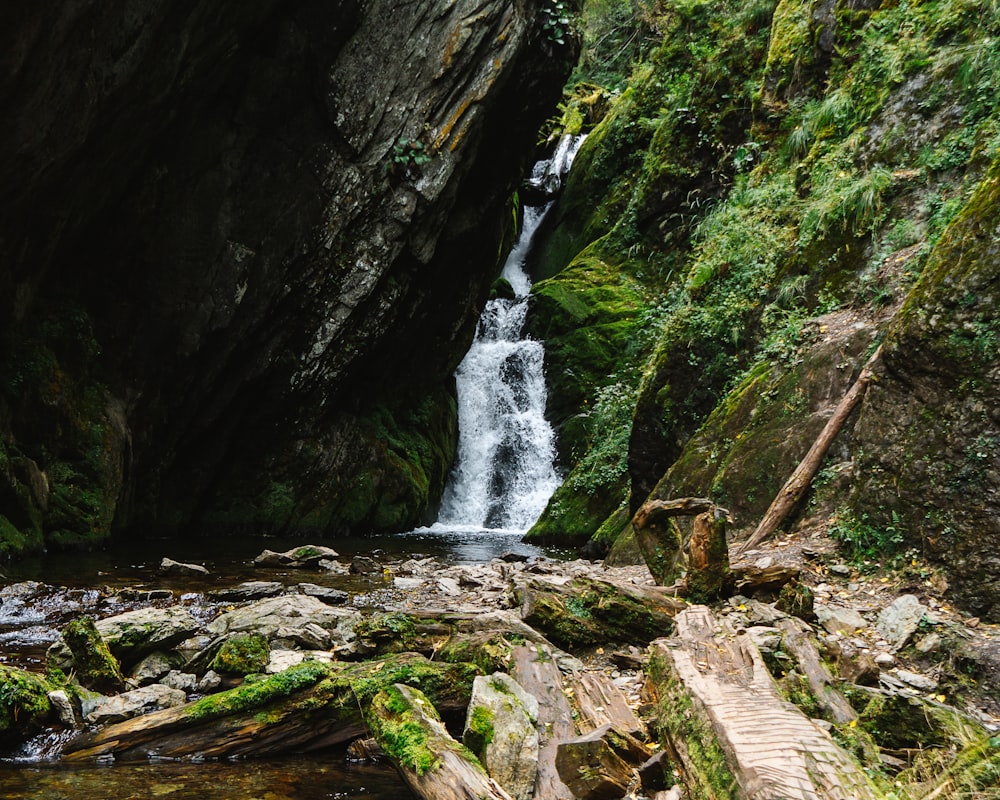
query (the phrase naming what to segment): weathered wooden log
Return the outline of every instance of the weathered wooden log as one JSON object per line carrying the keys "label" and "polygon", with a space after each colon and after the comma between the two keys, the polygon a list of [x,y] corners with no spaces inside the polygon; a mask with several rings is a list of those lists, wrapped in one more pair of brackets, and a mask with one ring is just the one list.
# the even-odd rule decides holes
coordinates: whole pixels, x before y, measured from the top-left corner
{"label": "weathered wooden log", "polygon": [[881,344],[864,365],[857,379],[839,403],[819,435],[777,495],[752,535],[740,548],[740,552],[750,549],[766,539],[780,526],[799,503],[818,471],[824,457],[854,409],[862,399],[873,377],[873,369],[881,354]]}
{"label": "weathered wooden log", "polygon": [[588,733],[608,724],[634,737],[645,738],[646,732],[645,726],[632,709],[624,694],[607,674],[592,672],[578,672],[566,678],[567,690],[576,711],[576,723],[581,733]]}
{"label": "weathered wooden log", "polygon": [[683,553],[684,535],[677,523],[677,517],[694,516],[711,511],[716,507],[709,499],[688,497],[671,500],[651,500],[644,503],[633,517],[632,524],[636,537],[636,542],[651,573],[658,584],[666,586],[675,582],[680,573],[680,564]]}
{"label": "weathered wooden log", "polygon": [[470,699],[472,681],[479,671],[474,665],[431,662],[417,654],[402,654],[377,661],[354,664],[305,662],[263,680],[203,698],[196,702],[120,722],[80,736],[64,746],[63,760],[80,761],[113,754],[118,760],[143,759],[152,756],[177,758],[197,755],[211,758],[261,756],[305,751],[348,741],[366,732],[362,710],[380,689],[398,683],[419,684],[442,710],[463,710]]}
{"label": "weathered wooden log", "polygon": [[866,800],[877,796],[860,767],[829,735],[792,705],[782,700],[761,656],[746,633],[736,633],[727,623],[718,621],[706,607],[694,606],[678,615],[675,636],[651,644],[650,673],[659,693],[660,725],[668,733],[669,743],[683,763],[683,776],[693,797],[736,797],[748,800],[783,799],[788,800]]}
{"label": "weathered wooden log", "polygon": [[541,631],[559,646],[571,651],[590,646],[616,642],[644,644],[671,631],[673,614],[685,606],[683,602],[657,589],[584,577],[565,582],[554,582],[541,576],[526,576],[515,583],[515,591],[522,604],[522,620]]}
{"label": "weathered wooden log", "polygon": [[607,724],[583,735],[559,744],[557,749],[556,764],[561,778],[578,800],[611,800],[624,797],[634,785],[638,784],[637,769],[651,757],[651,751],[635,738]]}
{"label": "weathered wooden log", "polygon": [[554,660],[552,650],[544,645],[534,644],[515,647],[512,656],[512,677],[530,694],[538,700],[539,755],[535,787],[535,800],[573,800],[573,795],[560,778],[555,763],[558,743],[576,736],[577,732],[572,719],[572,711],[566,697],[561,674]]}
{"label": "weathered wooden log", "polygon": [[694,519],[691,537],[688,543],[688,567],[686,577],[686,597],[695,602],[708,602],[720,598],[730,582],[730,576],[727,539],[726,534],[726,515],[717,508],[698,514]]}
{"label": "weathered wooden log", "polygon": [[856,720],[858,715],[841,693],[835,688],[831,674],[823,664],[814,638],[808,625],[798,618],[786,618],[777,621],[774,626],[783,631],[783,648],[794,657],[805,677],[811,693],[828,720],[836,724],[846,724]]}
{"label": "weathered wooden log", "polygon": [[511,800],[510,796],[488,775],[472,754],[449,735],[433,705],[421,691],[402,684],[396,684],[379,692],[374,698],[366,716],[374,737],[384,751],[395,764],[400,775],[415,794],[428,800]]}

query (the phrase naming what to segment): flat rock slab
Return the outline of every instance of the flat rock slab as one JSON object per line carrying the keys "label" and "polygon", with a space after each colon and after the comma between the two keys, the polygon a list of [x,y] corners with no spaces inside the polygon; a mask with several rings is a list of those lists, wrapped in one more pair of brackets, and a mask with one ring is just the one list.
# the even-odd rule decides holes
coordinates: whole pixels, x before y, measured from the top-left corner
{"label": "flat rock slab", "polygon": [[100,725],[120,722],[149,712],[183,705],[188,700],[184,691],[157,684],[149,685],[112,697],[108,697],[97,701],[86,716],[86,722]]}
{"label": "flat rock slab", "polygon": [[208,592],[208,597],[213,600],[227,602],[244,602],[280,595],[284,590],[284,586],[278,581],[248,581],[235,586]]}
{"label": "flat rock slab", "polygon": [[304,595],[282,595],[277,597],[259,600],[220,615],[206,626],[208,631],[217,636],[239,633],[258,633],[270,641],[287,640],[312,649],[328,650],[333,642],[344,641],[351,636],[351,628],[361,615],[353,609],[334,608],[315,597]]}
{"label": "flat rock slab", "polygon": [[164,556],[159,566],[159,571],[166,574],[183,575],[197,575],[206,576],[210,574],[209,570],[205,567],[197,564],[180,562]]}

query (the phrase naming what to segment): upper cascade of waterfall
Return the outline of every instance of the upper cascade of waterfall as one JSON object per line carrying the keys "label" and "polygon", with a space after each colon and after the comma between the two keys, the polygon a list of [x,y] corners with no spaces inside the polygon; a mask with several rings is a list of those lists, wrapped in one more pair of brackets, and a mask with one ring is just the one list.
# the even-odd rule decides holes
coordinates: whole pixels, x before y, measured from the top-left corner
{"label": "upper cascade of waterfall", "polygon": [[[475,340],[456,373],[459,408],[459,442],[457,459],[444,494],[438,524],[452,528],[526,531],[537,519],[561,480],[555,467],[555,435],[545,416],[544,349],[542,343],[521,337],[531,285],[525,266],[536,234],[553,202],[549,199],[542,205],[525,205],[520,233],[501,274],[511,285],[515,298],[496,298],[488,303],[480,319]],[[561,185],[583,137],[564,137],[552,157],[535,165],[529,184],[548,199]]]}

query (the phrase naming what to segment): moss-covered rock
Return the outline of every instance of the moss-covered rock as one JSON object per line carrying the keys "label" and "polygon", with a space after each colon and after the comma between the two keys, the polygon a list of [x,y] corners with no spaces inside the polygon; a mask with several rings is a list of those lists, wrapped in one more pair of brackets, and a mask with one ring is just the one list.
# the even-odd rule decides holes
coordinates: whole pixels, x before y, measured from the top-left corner
{"label": "moss-covered rock", "polygon": [[266,638],[259,634],[250,633],[233,636],[222,643],[209,668],[219,673],[243,676],[264,672],[270,657],[270,646]]}
{"label": "moss-covered rock", "polygon": [[82,686],[104,694],[114,694],[125,690],[125,680],[119,663],[98,631],[92,618],[87,616],[83,616],[67,623],[62,632],[63,639],[73,655],[73,669],[76,679]]}
{"label": "moss-covered rock", "polygon": [[28,738],[39,730],[51,714],[52,707],[47,694],[58,687],[38,675],[8,666],[0,665],[0,745],[7,747],[15,745]]}

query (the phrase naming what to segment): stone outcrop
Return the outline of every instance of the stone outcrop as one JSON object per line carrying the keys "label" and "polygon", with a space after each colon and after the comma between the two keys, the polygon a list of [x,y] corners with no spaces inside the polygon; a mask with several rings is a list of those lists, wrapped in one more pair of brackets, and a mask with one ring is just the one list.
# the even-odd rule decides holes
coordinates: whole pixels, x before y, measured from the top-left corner
{"label": "stone outcrop", "polygon": [[486,297],[510,216],[505,207],[573,59],[573,46],[546,40],[536,3],[337,2],[196,2],[180,9],[162,0],[137,2],[128,15],[75,0],[62,0],[56,8],[19,10],[0,34],[0,89],[6,123],[0,135],[0,366],[0,553],[90,543],[132,526],[169,531],[194,523],[215,529],[308,527],[321,533],[411,526],[435,506],[454,447],[455,408],[449,376],[470,337],[477,308]]}

